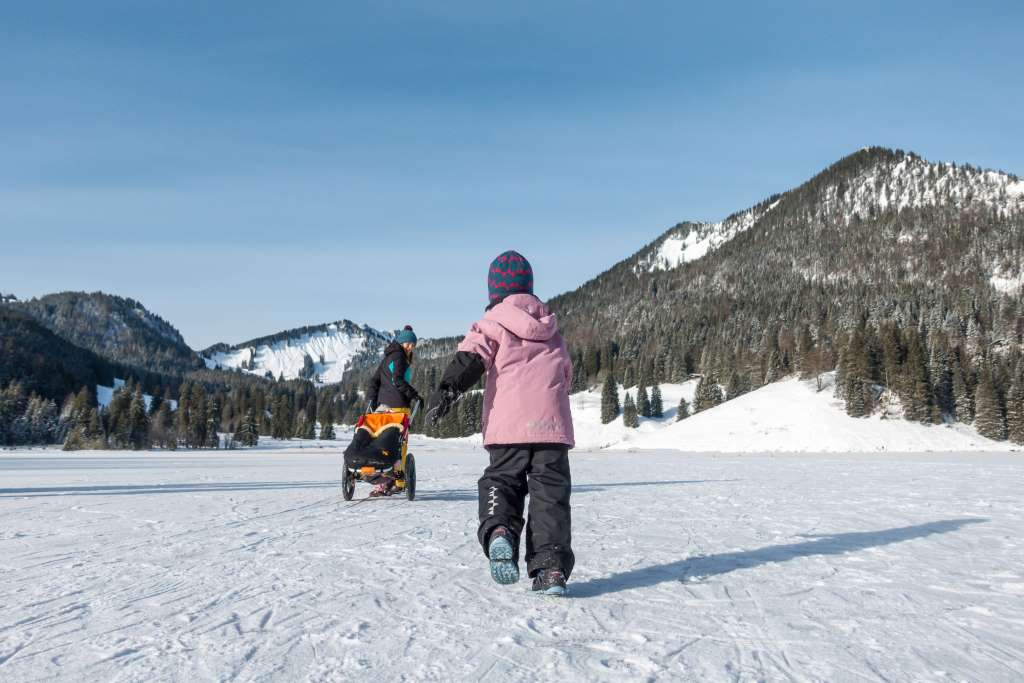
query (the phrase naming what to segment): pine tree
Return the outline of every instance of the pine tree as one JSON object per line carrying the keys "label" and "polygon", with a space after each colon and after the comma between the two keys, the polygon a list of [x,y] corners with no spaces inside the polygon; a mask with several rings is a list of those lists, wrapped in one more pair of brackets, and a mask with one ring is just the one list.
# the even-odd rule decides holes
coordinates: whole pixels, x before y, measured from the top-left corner
{"label": "pine tree", "polygon": [[98,408],[91,408],[89,417],[88,428],[86,435],[93,445],[87,447],[99,449],[107,447],[107,438],[103,428],[102,419]]}
{"label": "pine tree", "polygon": [[952,367],[953,377],[952,383],[953,389],[953,398],[955,409],[955,415],[957,420],[966,424],[970,424],[974,418],[973,397],[968,387],[964,374],[964,369],[960,362],[954,362]]}
{"label": "pine tree", "polygon": [[932,421],[937,424],[942,422],[943,416],[955,413],[955,406],[953,395],[953,379],[948,350],[941,338],[932,343],[929,359],[929,373],[932,389]]}
{"label": "pine tree", "polygon": [[282,393],[275,398],[273,405],[272,428],[272,436],[276,439],[286,439],[291,438],[293,431],[292,416],[288,398],[286,394]]}
{"label": "pine tree", "polygon": [[134,450],[145,450],[150,448],[149,418],[140,386],[134,393],[130,406],[128,422],[129,426],[129,445]]}
{"label": "pine tree", "polygon": [[679,421],[689,416],[689,405],[685,398],[686,397],[682,397],[678,406],[677,410],[676,421]]}
{"label": "pine tree", "polygon": [[164,399],[156,392],[151,398],[148,408],[148,412],[150,417],[155,416],[160,409],[164,401]]}
{"label": "pine tree", "polygon": [[716,406],[722,403],[724,399],[716,378],[713,374],[705,374],[699,381],[695,392],[693,408],[693,414]]}
{"label": "pine tree", "polygon": [[1006,418],[995,387],[993,382],[991,369],[988,362],[983,362],[975,397],[975,425],[979,434],[988,438],[996,440],[1004,440],[1006,436]]}
{"label": "pine tree", "polygon": [[1011,387],[1007,395],[1006,408],[1008,435],[1010,440],[1018,444],[1024,444],[1024,358],[1017,362]]}
{"label": "pine tree", "polygon": [[190,395],[191,414],[189,429],[187,437],[188,445],[193,448],[205,448],[208,444],[208,407],[205,389],[198,383],[194,383]]}
{"label": "pine tree", "polygon": [[[798,337],[796,354],[794,360],[795,369],[799,374],[800,379],[807,380],[813,376],[813,368],[814,344],[809,325],[803,324]],[[727,398],[732,399],[732,393]]]}
{"label": "pine tree", "polygon": [[932,418],[931,401],[933,393],[928,375],[922,340],[916,329],[907,329],[906,344],[906,357],[904,365],[904,378],[901,398],[904,404],[905,418],[909,420],[924,422],[931,422]]}
{"label": "pine tree", "polygon": [[647,418],[651,418],[651,405],[645,384],[642,381],[637,392],[636,408],[638,415]]}
{"label": "pine tree", "polygon": [[108,420],[111,446],[116,449],[132,448],[132,433],[131,408],[133,393],[130,383],[126,383],[114,392],[110,402],[106,409]]}
{"label": "pine tree", "polygon": [[182,383],[179,392],[178,406],[175,412],[176,423],[175,426],[175,436],[176,442],[188,447],[188,439],[191,432],[192,410],[191,396],[192,394],[191,383],[187,381]]}
{"label": "pine tree", "polygon": [[743,394],[743,386],[741,373],[733,371],[730,375],[727,385],[725,395],[726,400],[731,400]]}
{"label": "pine tree", "polygon": [[249,408],[242,420],[238,430],[235,434],[234,439],[243,446],[250,447],[254,447],[258,445],[259,437],[259,431],[254,408]]}
{"label": "pine tree", "polygon": [[588,381],[581,357],[574,357],[572,365],[572,380],[570,386],[570,394],[578,393],[587,389]]}
{"label": "pine tree", "polygon": [[662,418],[664,414],[663,400],[659,384],[655,384],[652,388],[651,392],[650,407],[650,417],[657,418]]}
{"label": "pine tree", "polygon": [[335,434],[333,418],[329,415],[331,411],[323,410],[321,417],[320,425],[321,425],[319,437],[320,440],[333,440],[336,438]]}
{"label": "pine tree", "polygon": [[601,412],[601,423],[607,424],[615,420],[620,411],[620,405],[618,395],[618,388],[613,374],[609,372],[606,376],[602,389]]}
{"label": "pine tree", "polygon": [[156,445],[162,448],[170,448],[172,443],[176,441],[176,437],[174,431],[174,416],[170,406],[170,402],[165,400],[161,404],[156,414],[152,416],[151,423],[151,432],[152,442]]}
{"label": "pine tree", "polygon": [[868,358],[864,337],[862,330],[858,327],[852,332],[842,359],[841,387],[847,414],[853,417],[862,417],[870,414],[873,408]]}
{"label": "pine tree", "polygon": [[623,416],[623,424],[628,428],[635,428],[639,427],[639,420],[637,408],[630,393],[627,392],[624,399]]}
{"label": "pine tree", "polygon": [[624,362],[618,364],[622,371],[622,385],[624,388],[635,384],[635,379],[636,373],[633,364]]}
{"label": "pine tree", "polygon": [[216,449],[220,448],[219,422],[220,418],[220,410],[215,396],[208,401],[205,425],[205,441],[203,445],[207,448]]}
{"label": "pine tree", "polygon": [[782,363],[777,348],[772,348],[769,353],[765,365],[765,374],[763,384],[766,385],[774,382],[781,378],[782,374]]}

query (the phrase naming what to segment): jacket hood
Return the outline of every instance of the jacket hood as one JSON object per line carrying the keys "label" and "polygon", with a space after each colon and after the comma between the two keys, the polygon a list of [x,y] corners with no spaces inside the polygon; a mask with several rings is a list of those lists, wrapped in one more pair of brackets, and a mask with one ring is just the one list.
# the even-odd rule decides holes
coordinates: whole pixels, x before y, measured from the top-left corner
{"label": "jacket hood", "polygon": [[391,355],[392,353],[399,352],[405,353],[401,345],[396,341],[391,341],[385,346],[384,351],[385,356]]}
{"label": "jacket hood", "polygon": [[521,339],[536,341],[546,341],[552,338],[558,331],[557,318],[544,303],[531,294],[515,294],[505,298],[502,302],[492,308],[485,314],[484,319],[495,322]]}

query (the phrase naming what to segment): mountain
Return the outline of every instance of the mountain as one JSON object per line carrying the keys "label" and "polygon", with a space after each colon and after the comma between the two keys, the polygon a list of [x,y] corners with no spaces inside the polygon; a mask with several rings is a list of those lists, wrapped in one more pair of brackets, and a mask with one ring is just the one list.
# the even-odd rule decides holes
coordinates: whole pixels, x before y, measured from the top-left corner
{"label": "mountain", "polygon": [[149,311],[137,301],[99,292],[60,292],[22,302],[6,304],[29,315],[56,334],[75,345],[92,351],[107,359],[152,372],[178,376],[203,367],[202,360],[185,342],[179,331],[161,317]]}
{"label": "mountain", "polygon": [[121,368],[91,351],[78,347],[55,334],[30,316],[7,305],[0,306],[0,388],[14,381],[21,382],[26,393],[36,392],[42,396],[60,402],[70,393],[77,391],[84,386],[94,387],[100,384],[111,384]]}
{"label": "mountain", "polygon": [[[955,289],[969,283],[987,296],[985,284],[1000,292],[1015,292],[1019,283],[1024,184],[1014,175],[951,164],[932,164],[913,154],[870,147],[841,160],[802,185],[715,223],[680,223],[630,257],[575,290],[550,300],[569,336],[579,342],[604,341],[630,329],[650,328],[681,317],[692,327],[711,328],[727,320],[749,330],[753,318],[782,320],[795,317],[798,310],[817,309],[806,299],[813,293],[849,293],[866,286],[864,308],[874,300],[891,298],[885,287],[900,288],[913,283]],[[750,316],[745,312],[764,303],[764,315]]]}
{"label": "mountain", "polygon": [[1005,217],[1024,210],[1024,182],[1009,174],[928,162],[913,154],[875,148],[863,150],[839,162],[806,186],[782,195],[776,195],[755,206],[716,223],[683,223],[670,230],[646,248],[638,260],[637,267],[649,270],[667,270],[698,259],[756,225],[784,201],[791,203],[800,190],[810,190],[812,195],[802,197],[815,207],[807,218],[821,220],[840,218],[846,222],[876,216],[888,211],[896,212],[942,206],[963,210],[988,208]]}
{"label": "mountain", "polygon": [[202,356],[207,368],[236,369],[260,376],[290,379],[300,378],[317,380],[321,384],[340,382],[348,369],[358,365],[366,365],[377,360],[390,335],[366,326],[359,326],[347,319],[321,325],[298,328],[255,339],[237,345],[217,344],[203,351]]}
{"label": "mountain", "polygon": [[[868,403],[876,402],[883,387],[898,393],[913,419],[940,420],[958,411],[973,420],[973,396],[987,372],[1004,416],[1024,330],[1020,265],[1024,256],[1024,182],[1012,174],[953,164],[931,163],[909,152],[867,147],[839,161],[804,183],[716,223],[683,222],[596,278],[550,302],[573,349],[576,367],[593,385],[596,375],[613,368],[621,380],[683,381],[691,373],[714,373],[738,391],[750,390],[793,370],[807,374],[839,367],[841,395],[850,376]],[[952,386],[958,383],[962,406],[955,407]],[[856,366],[851,374],[842,372],[844,359]]]}

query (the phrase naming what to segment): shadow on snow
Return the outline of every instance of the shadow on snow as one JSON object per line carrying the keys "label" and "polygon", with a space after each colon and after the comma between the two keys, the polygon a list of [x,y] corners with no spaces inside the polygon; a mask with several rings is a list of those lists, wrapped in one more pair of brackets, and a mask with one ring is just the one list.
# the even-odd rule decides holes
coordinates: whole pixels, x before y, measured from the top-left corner
{"label": "shadow on snow", "polygon": [[[723,482],[734,482],[740,480],[734,479],[726,479],[722,480],[683,480],[661,481],[613,482],[597,484],[572,485],[572,495],[604,491],[610,488],[621,487],[638,487],[653,486],[686,485]],[[417,490],[417,500],[434,500],[452,502],[478,500],[478,493],[476,489],[458,489],[424,490]]]}
{"label": "shadow on snow", "polygon": [[[106,485],[10,488],[0,488],[0,498],[64,496],[75,495],[100,496],[115,495],[144,495],[160,493],[189,493],[308,489],[340,488],[340,481],[300,481],[296,482],[242,482],[180,483],[129,485]],[[733,480],[678,480],[672,481],[617,482],[594,485],[580,485],[572,487],[575,494],[603,491],[613,487],[631,487],[677,485],[708,483],[712,481],[737,481]],[[455,502],[477,500],[477,491],[473,489],[449,489],[429,490],[419,489],[416,499]]]}
{"label": "shadow on snow", "polygon": [[982,518],[963,518],[936,521],[917,525],[872,531],[839,533],[826,535],[803,535],[799,537],[813,539],[802,542],[769,546],[751,550],[692,557],[664,564],[639,568],[611,576],[571,584],[571,593],[574,598],[583,598],[621,591],[648,587],[672,581],[685,582],[687,578],[701,579],[726,574],[736,570],[789,561],[801,557],[843,554],[956,531],[966,526],[989,521]]}
{"label": "shadow on snow", "polygon": [[144,495],[158,493],[187,493],[306,489],[340,488],[340,482],[330,481],[315,482],[310,480],[296,482],[261,482],[156,484],[134,485],[108,485],[20,488],[0,488],[0,498],[21,497],[37,497],[79,495]]}

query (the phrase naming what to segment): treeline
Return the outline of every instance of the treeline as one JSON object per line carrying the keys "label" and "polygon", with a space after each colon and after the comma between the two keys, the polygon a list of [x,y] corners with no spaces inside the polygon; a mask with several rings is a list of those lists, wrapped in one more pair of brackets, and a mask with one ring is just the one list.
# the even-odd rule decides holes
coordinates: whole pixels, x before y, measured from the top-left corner
{"label": "treeline", "polygon": [[317,388],[310,382],[298,380],[275,383],[239,377],[236,386],[210,386],[200,381],[185,379],[176,395],[147,396],[142,385],[132,380],[115,389],[108,405],[100,406],[92,386],[85,387],[67,397],[61,404],[28,391],[23,383],[15,381],[0,389],[0,446],[63,444],[66,450],[89,449],[116,449],[145,450],[150,448],[177,449],[231,448],[256,445],[261,437],[334,440],[336,424],[352,423],[362,411],[360,394],[352,390],[344,392],[335,387]]}
{"label": "treeline", "polygon": [[972,322],[964,331],[953,320],[934,329],[926,324],[903,328],[889,322],[874,324],[865,322],[850,331],[843,345],[837,370],[836,393],[845,400],[847,414],[856,417],[867,416],[878,409],[884,414],[899,413],[907,420],[936,424],[955,421],[974,425],[980,435],[996,440],[1010,440],[1024,445],[1024,357],[1016,338],[993,338]]}
{"label": "treeline", "polygon": [[67,423],[56,403],[51,399],[42,398],[38,394],[26,392],[24,385],[19,382],[14,382],[0,390],[0,445],[42,445],[62,442],[67,432]]}

